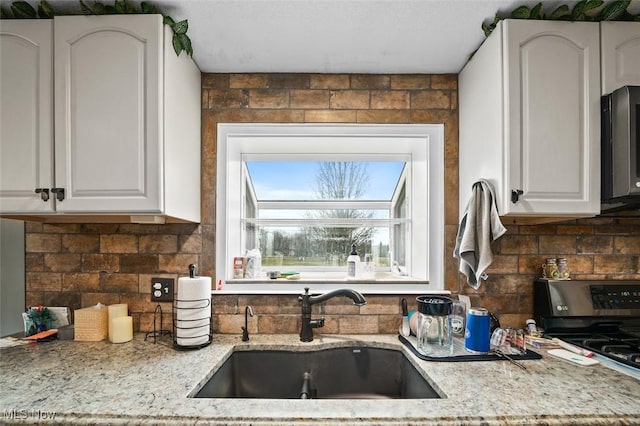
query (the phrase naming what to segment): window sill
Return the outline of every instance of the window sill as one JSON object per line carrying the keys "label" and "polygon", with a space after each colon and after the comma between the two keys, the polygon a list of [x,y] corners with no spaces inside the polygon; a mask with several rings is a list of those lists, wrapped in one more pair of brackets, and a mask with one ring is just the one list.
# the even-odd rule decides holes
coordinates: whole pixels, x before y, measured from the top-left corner
{"label": "window sill", "polygon": [[435,286],[426,281],[409,278],[396,277],[380,280],[358,280],[336,279],[309,279],[289,280],[285,279],[269,280],[252,280],[248,279],[236,280],[229,280],[223,285],[221,290],[214,290],[211,294],[272,294],[276,295],[287,294],[303,294],[305,287],[309,287],[311,293],[321,293],[342,288],[349,288],[365,294],[450,294],[450,291],[435,288]]}

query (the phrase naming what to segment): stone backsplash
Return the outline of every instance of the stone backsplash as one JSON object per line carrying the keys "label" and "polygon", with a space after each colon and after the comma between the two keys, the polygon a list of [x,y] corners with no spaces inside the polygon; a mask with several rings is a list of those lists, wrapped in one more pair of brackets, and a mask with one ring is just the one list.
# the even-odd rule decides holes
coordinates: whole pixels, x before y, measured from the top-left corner
{"label": "stone backsplash", "polygon": [[[508,233],[494,244],[494,262],[488,271],[489,277],[478,290],[471,289],[457,270],[457,262],[452,257],[458,221],[458,125],[457,75],[266,74],[203,74],[202,110],[202,220],[200,224],[145,225],[123,224],[54,224],[26,223],[26,305],[42,304],[78,308],[97,304],[128,303],[136,330],[151,331],[155,304],[150,301],[150,281],[152,276],[175,278],[186,273],[189,263],[198,263],[200,275],[214,276],[215,260],[215,195],[216,127],[218,122],[337,123],[445,123],[445,288],[453,292],[470,294],[474,305],[485,306],[497,314],[503,324],[521,327],[532,312],[532,283],[546,257],[567,257],[574,278],[640,278],[640,218],[592,218],[542,225],[507,225]],[[251,333],[298,333],[300,324],[300,309],[296,295],[213,295],[213,329],[219,333],[240,333],[246,305],[252,305],[255,315],[249,323]],[[400,298],[405,297],[412,303],[414,295],[368,296],[368,304],[361,307],[352,305],[350,299],[338,298],[314,307],[314,315],[321,314],[326,318],[324,333],[394,333],[400,324]],[[165,324],[170,325],[170,304],[163,304]]]}

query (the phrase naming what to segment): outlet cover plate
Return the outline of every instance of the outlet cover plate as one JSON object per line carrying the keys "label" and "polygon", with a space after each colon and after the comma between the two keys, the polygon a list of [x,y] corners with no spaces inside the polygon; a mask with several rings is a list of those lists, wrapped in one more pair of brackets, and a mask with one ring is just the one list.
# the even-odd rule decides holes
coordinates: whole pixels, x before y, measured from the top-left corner
{"label": "outlet cover plate", "polygon": [[151,302],[172,302],[174,297],[174,282],[175,282],[173,278],[151,278]]}

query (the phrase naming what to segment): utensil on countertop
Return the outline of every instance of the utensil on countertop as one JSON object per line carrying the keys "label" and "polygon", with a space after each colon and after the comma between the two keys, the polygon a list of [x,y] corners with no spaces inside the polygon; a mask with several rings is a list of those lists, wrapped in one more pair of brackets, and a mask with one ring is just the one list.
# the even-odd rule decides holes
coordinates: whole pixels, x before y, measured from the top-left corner
{"label": "utensil on countertop", "polygon": [[526,371],[528,371],[527,370],[526,366],[519,362],[515,360],[511,357],[502,351],[498,349],[492,349],[491,352],[492,353],[499,356],[504,358],[507,360],[511,363]]}
{"label": "utensil on countertop", "polygon": [[411,333],[410,328],[408,316],[408,311],[407,302],[405,298],[404,297],[401,301],[402,309],[402,318],[401,333],[404,337],[408,337]]}
{"label": "utensil on countertop", "polygon": [[579,347],[575,346],[557,338],[552,338],[551,340],[555,343],[556,343],[563,348],[577,354],[581,355],[585,357],[591,357],[595,354],[591,351],[589,351]]}
{"label": "utensil on countertop", "polygon": [[583,366],[590,366],[594,365],[599,364],[599,361],[592,358],[589,358],[575,353],[564,349],[551,349],[547,350],[548,354],[561,359]]}

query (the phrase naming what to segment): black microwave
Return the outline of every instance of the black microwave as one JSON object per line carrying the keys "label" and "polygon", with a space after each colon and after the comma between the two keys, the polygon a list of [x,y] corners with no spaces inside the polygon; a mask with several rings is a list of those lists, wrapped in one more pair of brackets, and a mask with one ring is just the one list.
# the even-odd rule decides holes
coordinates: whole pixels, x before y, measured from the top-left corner
{"label": "black microwave", "polygon": [[601,182],[602,207],[603,211],[608,208],[617,210],[640,209],[640,86],[624,86],[607,95],[602,97],[601,148],[602,173]]}

